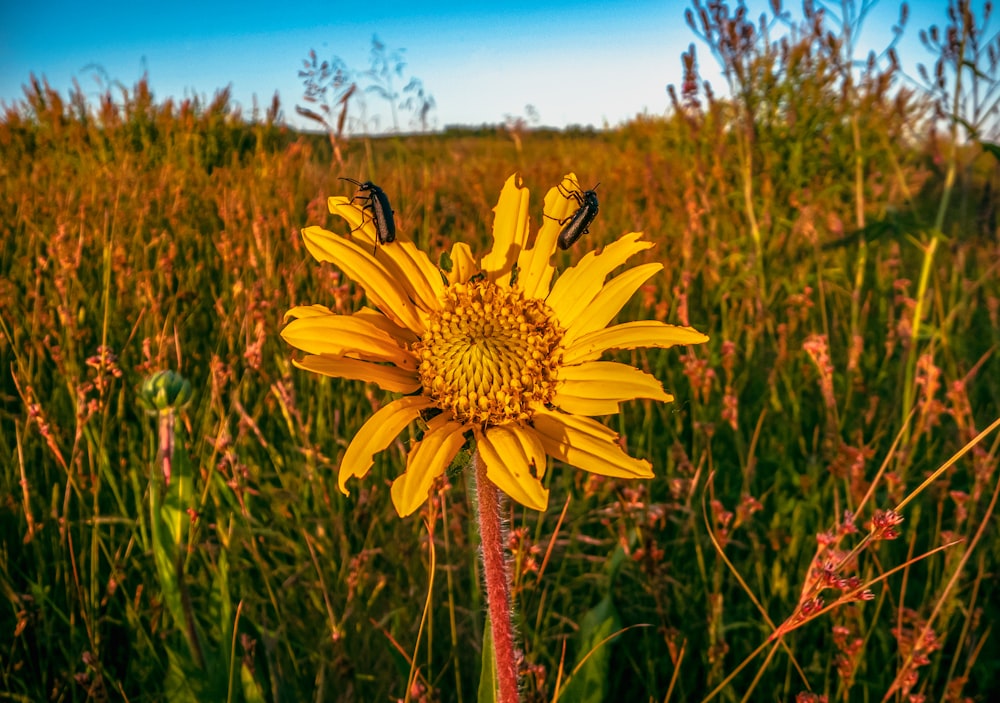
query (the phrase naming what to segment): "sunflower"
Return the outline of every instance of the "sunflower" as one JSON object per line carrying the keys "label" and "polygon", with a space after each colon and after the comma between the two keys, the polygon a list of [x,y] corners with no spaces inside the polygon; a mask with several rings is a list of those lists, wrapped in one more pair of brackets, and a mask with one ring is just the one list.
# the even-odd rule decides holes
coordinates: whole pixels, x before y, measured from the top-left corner
{"label": "sunflower", "polygon": [[391,496],[399,516],[411,515],[425,501],[434,482],[471,437],[489,479],[509,497],[532,509],[545,510],[549,493],[543,484],[548,456],[581,469],[610,477],[652,478],[650,462],[631,457],[620,447],[618,434],[590,417],[618,413],[622,401],[644,397],[669,403],[673,398],[653,376],[626,364],[599,359],[608,350],[704,343],[708,338],[696,330],[649,320],[607,326],[636,290],[663,267],[660,263],[645,263],[605,279],[632,256],[653,246],[641,233],[628,233],[599,252],[590,252],[553,282],[552,258],[562,224],[579,205],[569,196],[576,177],[571,173],[545,197],[543,222],[532,243],[529,237],[529,193],[516,173],[506,181],[495,209],[492,248],[477,261],[467,243],[455,243],[450,253],[450,270],[443,270],[401,233],[394,242],[376,247],[376,232],[369,212],[347,197],[330,197],[329,209],[350,223],[351,236],[341,236],[313,225],[301,231],[307,250],[320,262],[331,262],[362,288],[371,304],[350,315],[337,314],[322,305],[298,306],[288,312],[282,338],[307,355],[293,362],[300,368],[330,376],[365,381],[402,396],[376,411],[352,440],[339,466],[339,486],[346,496],[348,479],[364,477],[373,465],[375,454],[389,447],[410,424],[427,417],[422,438],[409,449],[405,471],[392,482]]}

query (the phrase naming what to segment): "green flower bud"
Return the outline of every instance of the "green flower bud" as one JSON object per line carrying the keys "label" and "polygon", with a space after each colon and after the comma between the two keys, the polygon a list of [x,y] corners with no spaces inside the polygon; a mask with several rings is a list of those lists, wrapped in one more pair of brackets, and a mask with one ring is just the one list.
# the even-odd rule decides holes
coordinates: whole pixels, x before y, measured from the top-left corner
{"label": "green flower bud", "polygon": [[179,374],[171,370],[161,370],[146,378],[140,389],[139,402],[144,409],[151,414],[156,414],[171,410],[176,410],[186,405],[192,397],[192,388],[190,382]]}

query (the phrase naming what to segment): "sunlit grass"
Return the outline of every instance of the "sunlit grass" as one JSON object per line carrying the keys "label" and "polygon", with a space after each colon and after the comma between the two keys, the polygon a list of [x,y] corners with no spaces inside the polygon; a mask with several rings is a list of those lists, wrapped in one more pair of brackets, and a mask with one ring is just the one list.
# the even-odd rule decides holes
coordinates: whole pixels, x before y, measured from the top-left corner
{"label": "sunlit grass", "polygon": [[[487,241],[496,181],[519,167],[529,182],[552,183],[574,169],[585,184],[600,182],[601,210],[587,237],[604,244],[626,231],[644,230],[666,270],[630,304],[645,316],[694,326],[712,336],[706,347],[624,353],[623,358],[660,378],[677,403],[632,402],[611,422],[632,453],[654,463],[655,480],[629,484],[571,471],[549,471],[550,509],[546,514],[510,507],[513,586],[524,654],[523,687],[526,701],[577,700],[586,690],[569,675],[593,646],[620,630],[577,671],[577,682],[597,674],[616,700],[700,700],[720,686],[719,699],[791,699],[808,689],[831,700],[904,700],[900,676],[937,701],[984,695],[999,672],[990,637],[996,618],[997,538],[988,530],[969,555],[976,532],[995,519],[997,436],[985,438],[905,506],[898,539],[871,542],[841,571],[875,596],[798,622],[775,644],[773,630],[802,609],[821,535],[834,530],[844,555],[865,535],[875,510],[893,508],[1000,415],[998,237],[974,205],[999,179],[993,155],[965,146],[958,181],[929,277],[922,336],[911,339],[917,278],[924,262],[921,223],[938,210],[946,145],[912,128],[927,116],[921,103],[874,95],[861,116],[860,153],[845,120],[857,106],[805,92],[796,121],[772,118],[754,134],[753,208],[760,240],[749,231],[743,177],[726,103],[711,102],[694,115],[642,120],[605,133],[456,134],[349,142],[338,172],[324,138],[291,134],[267,115],[246,126],[221,98],[208,105],[155,102],[145,84],[94,106],[35,84],[0,123],[0,389],[0,555],[1,630],[0,689],[17,700],[164,699],[174,673],[214,661],[208,700],[476,700],[484,611],[464,472],[456,468],[418,517],[397,519],[387,490],[413,438],[402,438],[347,499],[337,489],[336,470],[347,441],[386,399],[361,385],[295,373],[278,333],[285,309],[318,301],[339,312],[358,309],[361,294],[332,270],[310,265],[297,230],[307,224],[340,227],[326,211],[326,196],[353,193],[338,177],[374,180],[390,194],[398,226],[433,253],[465,240],[476,250]],[[151,545],[151,481],[159,481],[156,427],[136,402],[141,382],[158,369],[175,369],[195,390],[176,431],[194,481],[178,568],[181,609],[172,611]],[[762,643],[771,650],[731,676]],[[856,511],[857,536],[844,529],[847,511]],[[857,224],[857,193],[867,220]]]}

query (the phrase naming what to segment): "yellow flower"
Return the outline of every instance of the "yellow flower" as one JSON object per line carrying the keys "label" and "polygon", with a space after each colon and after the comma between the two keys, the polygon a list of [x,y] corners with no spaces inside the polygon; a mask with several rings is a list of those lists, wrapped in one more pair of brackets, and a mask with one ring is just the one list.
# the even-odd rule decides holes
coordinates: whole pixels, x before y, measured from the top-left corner
{"label": "yellow flower", "polygon": [[[391,495],[400,516],[410,515],[426,500],[435,478],[445,471],[471,434],[490,480],[513,499],[533,509],[545,510],[549,496],[542,483],[548,456],[590,472],[613,477],[652,478],[651,464],[626,455],[615,432],[589,417],[618,412],[620,402],[641,397],[667,402],[673,399],[654,377],[626,364],[598,360],[607,350],[703,343],[709,338],[693,329],[647,320],[606,327],[636,290],[663,266],[652,262],[623,271],[605,283],[607,276],[633,255],[654,246],[638,233],[627,234],[598,253],[591,252],[553,281],[554,268],[551,263],[562,221],[579,206],[555,187],[546,194],[543,223],[532,243],[528,235],[528,192],[516,174],[507,180],[495,210],[492,247],[478,262],[465,242],[452,246],[450,271],[442,271],[401,232],[393,242],[375,247],[376,234],[369,212],[347,197],[330,197],[329,209],[349,222],[353,236],[340,236],[313,225],[301,231],[309,252],[319,261],[333,263],[362,288],[375,309],[366,307],[351,315],[336,314],[320,304],[290,309],[281,337],[307,354],[295,365],[322,374],[374,383],[384,390],[404,395],[378,410],[360,430],[341,459],[339,488],[347,495],[347,480],[368,474],[376,453],[386,449],[409,424],[430,415],[422,439],[409,450],[405,472],[393,481]],[[571,173],[563,183],[576,183]]]}

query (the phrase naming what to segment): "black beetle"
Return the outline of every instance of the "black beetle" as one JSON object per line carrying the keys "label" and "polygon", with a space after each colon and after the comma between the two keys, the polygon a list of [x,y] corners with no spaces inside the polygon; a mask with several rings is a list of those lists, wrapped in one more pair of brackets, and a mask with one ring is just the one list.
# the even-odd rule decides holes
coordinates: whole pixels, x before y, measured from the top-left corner
{"label": "black beetle", "polygon": [[382,188],[370,181],[362,182],[349,178],[342,177],[339,179],[350,182],[358,186],[358,191],[351,200],[360,199],[367,201],[362,209],[369,212],[376,230],[378,243],[384,245],[395,241],[396,229],[393,214],[389,200]]}
{"label": "black beetle", "polygon": [[560,225],[564,224],[558,238],[558,244],[561,249],[566,250],[571,246],[584,234],[588,233],[590,225],[597,216],[599,209],[599,202],[597,197],[596,190],[600,183],[593,188],[582,192],[578,189],[564,192],[564,186],[559,185],[560,193],[565,197],[575,199],[580,207],[569,217],[559,221]]}

